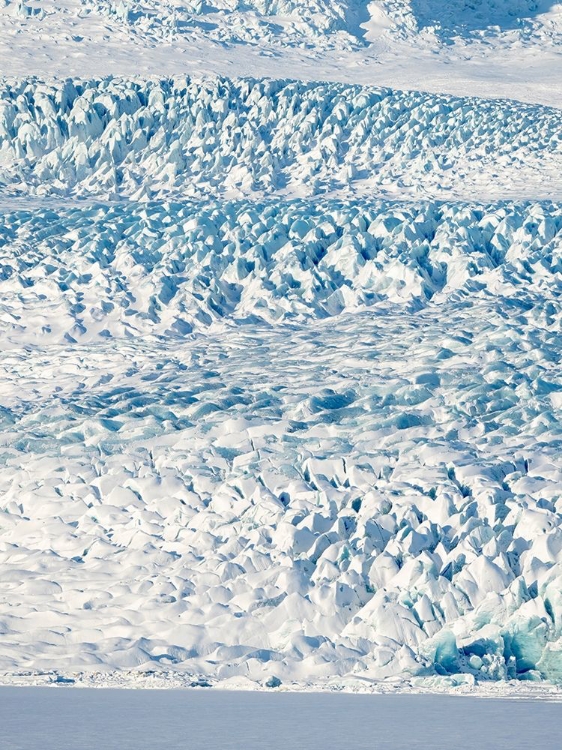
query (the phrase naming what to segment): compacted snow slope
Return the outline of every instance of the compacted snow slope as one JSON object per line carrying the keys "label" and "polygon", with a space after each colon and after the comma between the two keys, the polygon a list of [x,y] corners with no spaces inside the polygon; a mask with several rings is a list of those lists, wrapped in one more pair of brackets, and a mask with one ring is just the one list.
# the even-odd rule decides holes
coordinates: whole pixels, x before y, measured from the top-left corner
{"label": "compacted snow slope", "polygon": [[[562,373],[562,124],[556,98],[545,89],[521,101],[446,94],[282,78],[304,51],[329,70],[329,55],[352,77],[352,61],[383,47],[404,52],[414,76],[413,46],[436,58],[489,47],[500,56],[538,54],[547,69],[558,53],[558,14],[552,4],[472,3],[375,3],[315,2],[117,3],[5,2],[0,27],[20,43],[0,85],[0,668],[3,680],[77,679],[98,684],[160,672],[183,684],[366,685],[384,678],[435,686],[511,680],[562,680]],[[243,66],[255,54],[280,66],[273,79],[180,74],[163,77],[87,75],[83,61],[60,78],[63,56],[89,43],[103,53],[104,38],[119,52],[106,67],[126,73],[150,50],[175,73],[182,56],[223,49]],[[21,75],[22,60],[39,60],[51,49],[53,77],[36,78],[37,61]],[[51,31],[59,33],[60,56],[48,46]]]}

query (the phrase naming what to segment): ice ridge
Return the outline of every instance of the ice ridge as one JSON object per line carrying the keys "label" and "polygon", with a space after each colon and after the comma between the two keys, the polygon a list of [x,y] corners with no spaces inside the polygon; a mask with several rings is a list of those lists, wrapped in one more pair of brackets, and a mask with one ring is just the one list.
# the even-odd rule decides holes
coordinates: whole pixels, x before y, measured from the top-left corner
{"label": "ice ridge", "polygon": [[42,26],[62,32],[69,23],[78,24],[83,38],[90,40],[102,24],[109,25],[113,32],[143,42],[158,43],[176,41],[183,36],[193,40],[208,39],[222,43],[237,43],[256,44],[265,42],[280,47],[291,46],[350,49],[362,45],[364,32],[360,27],[360,22],[369,17],[358,0],[307,0],[303,2],[291,0],[213,0],[212,5],[201,0],[186,0],[181,3],[158,0],[82,0],[44,0],[40,3],[29,0],[6,0],[0,11],[0,20],[9,28],[9,21],[25,25],[28,33],[39,33]]}
{"label": "ice ridge", "polygon": [[296,323],[370,309],[379,310],[399,306],[411,312],[456,299],[461,305],[491,297],[527,305],[538,319],[550,327],[559,324],[562,263],[562,206],[551,203],[458,204],[452,203],[405,204],[380,201],[302,200],[266,202],[239,201],[78,204],[66,208],[37,205],[0,214],[0,341],[4,347],[18,347],[25,343],[95,342],[105,338],[135,338],[146,335],[182,336],[191,332],[232,325]]}
{"label": "ice ridge", "polygon": [[6,194],[117,196],[139,198],[223,195],[229,197],[278,193],[285,195],[302,196],[330,193],[473,199],[554,199],[562,197],[562,134],[559,110],[498,100],[469,99],[339,84],[214,78],[201,80],[178,77],[159,81],[136,81],[132,79],[72,80],[51,83],[34,79],[3,80],[0,91],[0,185]]}

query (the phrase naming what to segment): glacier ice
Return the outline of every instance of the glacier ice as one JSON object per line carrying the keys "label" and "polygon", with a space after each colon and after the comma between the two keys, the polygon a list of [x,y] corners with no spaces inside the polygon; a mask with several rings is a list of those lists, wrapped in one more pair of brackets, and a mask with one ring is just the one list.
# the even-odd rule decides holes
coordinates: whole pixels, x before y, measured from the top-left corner
{"label": "glacier ice", "polygon": [[[179,201],[70,203],[67,207],[29,203],[0,214],[0,339],[4,348],[32,344],[85,342],[153,335],[180,337],[196,331],[248,324],[294,324],[372,309],[383,315],[400,308],[416,313],[433,306],[486,304],[494,294],[495,304],[554,334],[560,321],[559,292],[562,268],[562,207],[553,203],[524,203],[468,204],[433,202],[415,203],[360,200]],[[428,371],[419,382],[420,391],[434,386],[436,377]],[[555,408],[562,405],[556,389],[545,386]],[[508,362],[496,363],[498,380],[510,371]],[[322,399],[314,408],[323,409]]]}
{"label": "glacier ice", "polygon": [[379,4],[393,23],[393,33],[403,38],[411,37],[422,44],[435,36],[440,43],[463,45],[470,45],[492,39],[502,39],[503,43],[516,45],[526,41],[555,46],[560,43],[560,27],[559,10],[556,3],[541,3],[534,0],[474,0],[470,2],[463,0],[450,0],[444,3],[439,0],[427,0],[420,2],[413,0],[380,0]]}
{"label": "glacier ice", "polygon": [[48,82],[31,79],[4,79],[0,87],[0,186],[6,195],[87,196],[140,199],[221,196],[228,198],[270,195],[309,197],[323,194],[472,200],[517,199],[560,199],[562,195],[562,144],[558,109],[498,100],[471,99],[339,84],[310,84],[301,82],[219,78],[195,79],[178,77],[157,81],[113,78]]}
{"label": "glacier ice", "polygon": [[[9,674],[97,675],[112,670],[183,675],[189,685],[246,679],[262,685],[365,683],[389,677],[469,685],[477,681],[562,679],[561,380],[562,264],[561,144],[559,111],[548,107],[338,84],[183,76],[163,79],[2,79],[0,102],[0,557],[0,673]],[[111,11],[129,24],[127,2]],[[260,13],[277,12],[282,5],[262,3]],[[101,4],[85,3],[84,10],[96,15]]]}
{"label": "glacier ice", "polygon": [[[562,611],[560,368],[562,206],[546,199],[530,178],[534,158],[557,167],[557,114],[550,110],[347,87],[224,80],[213,81],[5,83],[2,153],[3,199],[0,217],[1,424],[0,445],[0,668],[4,674],[41,671],[168,670],[209,681],[235,679],[328,684],[351,675],[369,681],[391,676],[465,680],[560,679]],[[321,194],[355,146],[368,164],[377,143],[402,150],[395,163],[432,194],[432,174],[413,167],[415,138],[430,138],[431,129],[411,124],[437,118],[436,148],[464,170],[475,152],[474,170],[484,174],[486,149],[525,181],[527,201],[389,200],[377,195]],[[311,198],[294,196],[288,177],[311,189],[298,167],[315,148],[320,167]],[[233,198],[223,188],[240,167],[250,176]],[[451,113],[470,120],[464,147]],[[279,160],[272,166],[256,160],[260,142]],[[142,175],[152,194],[131,198]],[[308,121],[314,145],[302,146]],[[174,184],[164,187],[173,161]]]}

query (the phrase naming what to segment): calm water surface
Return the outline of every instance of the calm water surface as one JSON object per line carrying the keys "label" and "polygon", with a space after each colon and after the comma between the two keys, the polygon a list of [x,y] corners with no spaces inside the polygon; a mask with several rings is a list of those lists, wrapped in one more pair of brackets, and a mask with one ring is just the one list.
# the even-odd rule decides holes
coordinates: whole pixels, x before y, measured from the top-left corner
{"label": "calm water surface", "polygon": [[562,704],[537,701],[486,699],[463,697],[404,695],[393,696],[326,694],[300,694],[173,690],[168,691],[53,688],[0,688],[0,750],[475,750],[562,750]]}

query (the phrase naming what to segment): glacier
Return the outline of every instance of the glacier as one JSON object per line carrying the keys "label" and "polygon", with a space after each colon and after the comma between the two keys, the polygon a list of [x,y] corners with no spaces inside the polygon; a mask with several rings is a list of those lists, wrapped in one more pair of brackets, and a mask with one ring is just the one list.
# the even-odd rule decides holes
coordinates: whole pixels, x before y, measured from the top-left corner
{"label": "glacier", "polygon": [[327,83],[176,77],[165,79],[3,79],[0,125],[0,421],[0,679],[108,683],[114,674],[154,675],[198,685],[320,686],[375,685],[387,679],[435,687],[562,679],[561,321],[562,229],[560,112],[544,106]]}
{"label": "glacier", "polygon": [[385,32],[385,40],[431,47],[438,43],[454,44],[459,47],[477,47],[493,39],[497,46],[520,47],[526,43],[551,47],[559,45],[562,32],[557,3],[541,0],[473,0],[452,0],[446,3],[435,0],[377,0],[369,3],[362,0],[308,0],[304,3],[293,0],[184,0],[178,3],[166,0],[48,0],[4,0],[0,12],[0,22],[9,30],[16,28],[40,41],[44,27],[61,36],[75,28],[82,34],[75,42],[96,38],[102,28],[137,42],[155,44],[186,39],[191,42],[204,39],[223,44],[267,45],[284,51],[293,47],[343,51],[368,48],[369,43]]}
{"label": "glacier", "polygon": [[100,342],[106,339],[138,339],[145,336],[178,337],[197,331],[230,329],[234,326],[300,324],[368,310],[384,317],[392,313],[422,314],[424,310],[487,306],[516,315],[517,322],[555,335],[560,321],[560,283],[562,268],[562,205],[549,202],[505,202],[486,204],[325,199],[296,199],[79,202],[65,205],[12,202],[0,215],[0,271],[1,299],[0,340],[5,350],[30,345]]}
{"label": "glacier", "polygon": [[[558,698],[562,681],[562,337],[562,5],[545,0],[0,0],[0,684],[160,687],[403,692],[428,691]],[[492,701],[480,712],[468,701],[464,722],[496,714]],[[215,689],[190,700],[229,702]],[[318,706],[346,696],[304,696]],[[302,708],[299,697],[261,695],[256,701],[293,700]],[[89,691],[74,691],[72,701],[90,703]],[[361,698],[353,708],[361,726]]]}
{"label": "glacier", "polygon": [[197,79],[178,76],[157,81],[114,78],[51,82],[33,79],[4,79],[0,87],[0,187],[4,196],[98,196],[135,199],[220,196],[227,198],[270,195],[293,197],[376,195],[390,197],[471,201],[476,194],[481,201],[504,199],[560,200],[562,196],[562,141],[559,110],[537,105],[356,86],[279,80],[228,79],[221,77]]}

